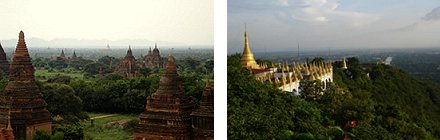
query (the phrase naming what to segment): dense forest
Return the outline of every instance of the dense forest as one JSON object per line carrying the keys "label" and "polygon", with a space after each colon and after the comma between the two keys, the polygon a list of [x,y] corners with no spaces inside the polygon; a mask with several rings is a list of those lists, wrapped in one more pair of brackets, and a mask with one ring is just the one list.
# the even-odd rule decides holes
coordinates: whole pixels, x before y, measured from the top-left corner
{"label": "dense forest", "polygon": [[323,95],[316,94],[320,82],[303,80],[302,84],[301,96],[296,96],[291,93],[281,91],[272,85],[258,81],[246,70],[242,69],[239,63],[241,56],[237,54],[228,56],[228,80],[227,84],[228,92],[228,139],[342,139],[346,138],[353,139],[440,139],[440,88],[438,84],[420,80],[401,70],[386,65],[376,64],[359,64],[358,58],[349,58],[347,62],[349,68],[345,70],[340,69],[341,62],[333,62],[334,72],[334,81],[329,88],[325,90]]}

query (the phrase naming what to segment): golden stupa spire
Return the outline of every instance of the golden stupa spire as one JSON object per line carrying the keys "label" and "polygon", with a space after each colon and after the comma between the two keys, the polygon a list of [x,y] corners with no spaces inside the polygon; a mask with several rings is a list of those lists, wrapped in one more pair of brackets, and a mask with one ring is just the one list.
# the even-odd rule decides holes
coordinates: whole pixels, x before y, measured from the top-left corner
{"label": "golden stupa spire", "polygon": [[244,33],[245,39],[245,43],[243,52],[242,57],[240,61],[240,63],[242,66],[243,67],[253,69],[255,69],[259,68],[259,67],[255,60],[252,52],[250,48],[248,38],[248,34],[246,30],[245,31],[245,35]]}
{"label": "golden stupa spire", "polygon": [[299,72],[298,75],[298,80],[302,80],[303,78],[302,73]]}
{"label": "golden stupa spire", "polygon": [[269,83],[272,83],[271,76],[271,74],[269,74],[267,75]]}
{"label": "golden stupa spire", "polygon": [[305,69],[305,73],[306,75],[310,75],[311,73],[311,67],[306,65]]}
{"label": "golden stupa spire", "polygon": [[314,72],[316,73],[314,73],[315,80],[321,79],[320,78],[320,77],[319,73]]}
{"label": "golden stupa spire", "polygon": [[289,80],[289,91],[292,91],[291,86],[292,88],[292,76],[295,77],[294,75],[294,71],[292,74],[288,73],[289,77],[288,76]]}
{"label": "golden stupa spire", "polygon": [[293,76],[293,80],[295,83],[298,79],[296,75],[297,75],[297,74],[294,70],[292,74]]}
{"label": "golden stupa spire", "polygon": [[309,80],[312,81],[316,80],[314,74],[310,74]]}
{"label": "golden stupa spire", "polygon": [[286,88],[285,89],[286,81],[286,77],[284,73],[284,71],[280,74],[282,74],[282,82],[281,80],[282,84],[282,89],[285,90]]}
{"label": "golden stupa spire", "polygon": [[324,74],[322,70],[320,70],[318,71],[319,79],[322,79],[324,76]]}

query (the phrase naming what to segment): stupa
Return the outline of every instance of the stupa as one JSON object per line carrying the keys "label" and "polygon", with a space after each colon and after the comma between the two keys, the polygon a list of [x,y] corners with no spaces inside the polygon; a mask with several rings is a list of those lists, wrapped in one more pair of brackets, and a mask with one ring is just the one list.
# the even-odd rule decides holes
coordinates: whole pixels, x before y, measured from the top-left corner
{"label": "stupa", "polygon": [[9,63],[6,57],[6,53],[5,53],[3,48],[1,44],[0,45],[0,71],[1,69],[4,73],[8,73],[9,69]]}
{"label": "stupa", "polygon": [[20,139],[31,140],[38,129],[51,133],[52,119],[49,112],[46,108],[47,104],[42,97],[42,95],[35,81],[34,71],[25,41],[22,30],[19,34],[19,40],[9,68],[9,80],[4,91],[0,95],[0,127],[3,128],[7,126],[7,115],[10,110],[10,122],[16,139]]}
{"label": "stupa", "polygon": [[245,37],[245,43],[243,52],[242,57],[240,61],[240,65],[241,64],[243,68],[252,69],[260,69],[260,67],[257,63],[254,58],[254,56],[250,48],[249,44],[248,35],[247,31],[246,30],[244,35]]}
{"label": "stupa", "polygon": [[140,121],[134,133],[135,140],[167,140],[171,139],[180,140],[188,140],[192,139],[191,126],[191,114],[193,107],[192,100],[184,92],[181,81],[177,73],[175,64],[174,63],[174,57],[170,55],[167,62],[165,73],[162,74],[159,84],[158,90],[150,96],[147,97],[146,109],[140,116]]}
{"label": "stupa", "polygon": [[214,138],[214,100],[213,89],[209,80],[208,80],[206,84],[205,89],[202,95],[202,99],[200,103],[200,107],[191,114],[192,118],[193,135],[194,139],[195,140],[213,140]]}

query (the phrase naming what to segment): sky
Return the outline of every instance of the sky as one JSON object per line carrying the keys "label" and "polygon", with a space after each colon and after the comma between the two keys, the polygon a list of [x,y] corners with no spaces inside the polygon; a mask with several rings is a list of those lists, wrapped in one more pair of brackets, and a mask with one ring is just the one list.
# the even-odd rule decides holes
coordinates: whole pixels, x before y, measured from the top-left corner
{"label": "sky", "polygon": [[246,30],[249,34],[249,38],[251,49],[256,52],[296,51],[299,43],[301,50],[326,50],[330,49],[335,50],[360,49],[367,48],[416,48],[420,47],[429,48],[435,47],[440,48],[440,0],[322,0],[228,0],[228,54],[242,52],[244,44],[244,33],[246,24]]}
{"label": "sky", "polygon": [[188,45],[203,45],[212,46],[214,37],[213,33],[214,29],[213,4],[213,0],[105,0],[0,0],[0,40],[17,39],[20,30],[24,31],[26,38],[40,38],[47,41],[58,39],[97,40],[108,40],[112,41],[132,39],[148,40],[153,42],[160,41]]}

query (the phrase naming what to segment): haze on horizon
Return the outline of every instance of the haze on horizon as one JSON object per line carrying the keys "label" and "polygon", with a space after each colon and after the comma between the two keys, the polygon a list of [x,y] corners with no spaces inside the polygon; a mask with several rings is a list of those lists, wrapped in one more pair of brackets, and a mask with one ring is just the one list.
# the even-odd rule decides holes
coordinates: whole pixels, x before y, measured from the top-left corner
{"label": "haze on horizon", "polygon": [[158,45],[168,44],[185,46],[213,46],[214,19],[213,16],[213,1],[209,0],[187,0],[183,1],[177,0],[134,0],[116,1],[94,0],[77,0],[73,1],[61,0],[40,0],[36,1],[24,0],[12,1],[0,1],[0,15],[1,19],[0,23],[0,40],[17,40],[19,31],[23,30],[27,40],[37,39],[36,44],[47,41],[49,42],[55,40],[59,43],[63,44],[63,40],[73,41],[80,40],[85,40],[93,45],[102,43],[107,41],[116,43],[116,46],[121,45],[120,41],[125,43],[132,41],[134,45],[152,46],[156,42],[166,42]]}
{"label": "haze on horizon", "polygon": [[389,0],[385,1],[381,0],[358,0],[354,1],[344,0],[233,0],[228,0],[228,54],[243,52],[245,24],[246,22],[251,49],[255,52],[296,51],[298,42],[303,50],[326,50],[330,48],[335,50],[348,49],[377,48],[416,48],[420,47],[429,48],[440,48],[440,1],[426,0]]}

